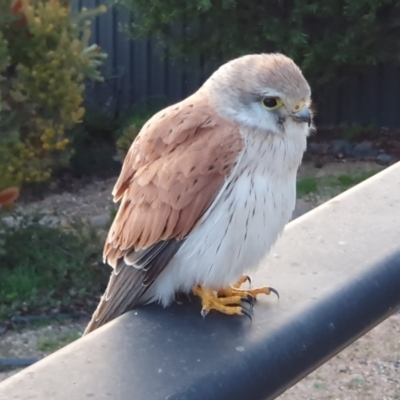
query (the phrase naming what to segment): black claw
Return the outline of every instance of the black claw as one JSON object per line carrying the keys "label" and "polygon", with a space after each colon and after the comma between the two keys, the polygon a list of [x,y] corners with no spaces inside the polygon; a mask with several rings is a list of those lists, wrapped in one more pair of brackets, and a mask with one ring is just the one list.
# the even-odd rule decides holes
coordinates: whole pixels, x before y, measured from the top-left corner
{"label": "black claw", "polygon": [[205,318],[209,312],[209,311],[208,309],[204,309],[204,307],[201,311],[201,314],[203,318]]}
{"label": "black claw", "polygon": [[246,275],[245,276],[246,280],[248,281],[251,286],[251,284],[252,282],[250,276]]}
{"label": "black claw", "polygon": [[240,299],[242,300],[241,301],[249,304],[251,309],[253,309],[253,302],[252,304],[251,300],[248,299],[244,297]]}
{"label": "black claw", "polygon": [[244,308],[241,308],[242,313],[247,316],[248,316],[251,322],[252,322],[252,317],[249,311]]}
{"label": "black claw", "polygon": [[246,296],[241,298],[241,301],[246,302],[246,303],[250,304],[251,308],[253,308],[254,307],[255,299],[252,295],[248,294]]}
{"label": "black claw", "polygon": [[241,301],[249,304],[252,305],[251,300],[246,297],[242,297],[241,300]]}
{"label": "black claw", "polygon": [[280,297],[278,291],[276,289],[269,287],[268,290],[269,288],[270,292],[272,292],[276,294],[279,300]]}

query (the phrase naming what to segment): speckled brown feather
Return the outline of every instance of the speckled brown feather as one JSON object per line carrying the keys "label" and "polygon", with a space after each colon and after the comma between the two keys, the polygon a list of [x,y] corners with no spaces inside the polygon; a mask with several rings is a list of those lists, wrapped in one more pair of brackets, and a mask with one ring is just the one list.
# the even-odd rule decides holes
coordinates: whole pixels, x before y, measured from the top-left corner
{"label": "speckled brown feather", "polygon": [[216,114],[209,105],[207,96],[202,90],[180,103],[161,111],[148,121],[131,147],[125,159],[120,176],[113,190],[114,200],[122,202],[108,235],[104,250],[104,258],[114,268],[119,260],[130,250],[137,251],[151,246],[160,241],[176,238],[183,239],[191,230],[216,197],[226,178],[232,170],[244,145],[243,140],[236,126]]}

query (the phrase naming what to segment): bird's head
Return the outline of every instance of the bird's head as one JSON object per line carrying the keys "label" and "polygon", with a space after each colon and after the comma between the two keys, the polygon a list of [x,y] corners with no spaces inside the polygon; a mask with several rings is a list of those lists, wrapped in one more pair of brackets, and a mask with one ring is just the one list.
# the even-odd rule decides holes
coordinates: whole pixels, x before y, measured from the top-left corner
{"label": "bird's head", "polygon": [[220,67],[209,79],[204,86],[209,92],[211,101],[221,115],[227,118],[246,126],[257,129],[264,130],[280,135],[292,127],[301,128],[307,135],[312,123],[312,113],[310,109],[311,99],[311,90],[300,69],[291,59],[281,54],[259,54],[244,56],[233,60]]}

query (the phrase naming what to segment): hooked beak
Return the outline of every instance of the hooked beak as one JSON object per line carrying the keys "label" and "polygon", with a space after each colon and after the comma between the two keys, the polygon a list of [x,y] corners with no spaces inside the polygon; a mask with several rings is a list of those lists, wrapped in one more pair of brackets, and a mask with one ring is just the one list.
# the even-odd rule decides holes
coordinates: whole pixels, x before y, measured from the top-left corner
{"label": "hooked beak", "polygon": [[303,109],[296,113],[294,113],[292,114],[292,118],[296,121],[306,123],[307,123],[309,127],[311,124],[311,114],[309,109],[306,105]]}

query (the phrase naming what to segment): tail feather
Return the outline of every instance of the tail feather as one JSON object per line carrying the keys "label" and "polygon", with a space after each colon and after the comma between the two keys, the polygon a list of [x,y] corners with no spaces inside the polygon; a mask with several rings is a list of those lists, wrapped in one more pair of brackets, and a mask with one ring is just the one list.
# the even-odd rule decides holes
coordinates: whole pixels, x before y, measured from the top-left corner
{"label": "tail feather", "polygon": [[111,274],[109,282],[106,290],[100,301],[100,302],[83,334],[83,336],[93,331],[99,327],[114,319],[135,307],[137,305],[144,303],[146,300],[144,296],[149,287],[143,284],[143,275],[144,271],[137,269],[122,262]]}
{"label": "tail feather", "polygon": [[128,252],[124,258],[120,260],[117,266],[111,274],[107,288],[83,335],[85,335],[130,310],[136,306],[146,303],[150,298],[150,288],[161,273],[165,269],[185,241],[172,239],[171,240],[160,242],[144,250],[134,251]]}

